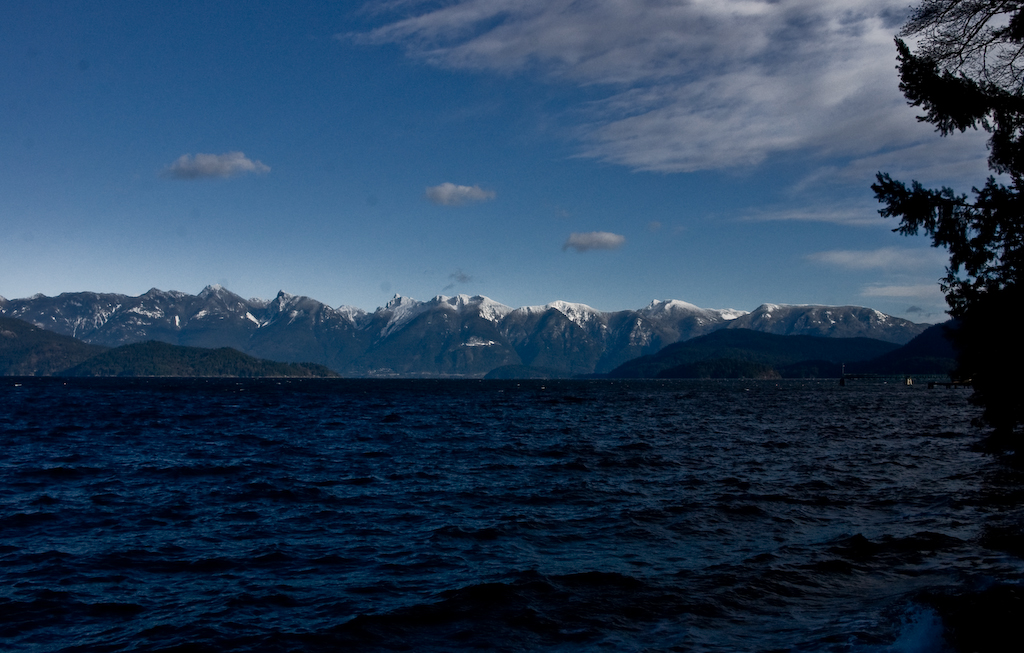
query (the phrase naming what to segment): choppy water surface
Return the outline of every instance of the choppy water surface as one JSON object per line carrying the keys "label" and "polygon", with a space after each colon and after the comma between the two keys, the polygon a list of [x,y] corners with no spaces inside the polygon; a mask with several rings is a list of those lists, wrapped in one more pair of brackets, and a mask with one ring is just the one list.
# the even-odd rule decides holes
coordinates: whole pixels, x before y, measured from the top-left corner
{"label": "choppy water surface", "polygon": [[970,591],[1021,580],[1022,562],[991,543],[1022,523],[1020,479],[991,455],[974,451],[967,391],[884,385],[839,387],[833,382],[534,382],[287,380],[223,381],[5,379],[0,391],[0,647],[13,651],[642,650],[938,650],[944,645],[942,621],[921,594]]}

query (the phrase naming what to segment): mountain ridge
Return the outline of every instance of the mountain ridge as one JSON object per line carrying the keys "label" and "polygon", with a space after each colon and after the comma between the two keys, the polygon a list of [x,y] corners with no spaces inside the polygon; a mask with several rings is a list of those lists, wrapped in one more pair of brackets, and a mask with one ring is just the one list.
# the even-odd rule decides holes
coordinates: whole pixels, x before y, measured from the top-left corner
{"label": "mountain ridge", "polygon": [[230,347],[257,357],[284,362],[316,362],[347,376],[455,376],[480,377],[501,366],[542,368],[566,375],[605,373],[634,358],[724,328],[744,328],[783,335],[816,335],[830,337],[869,337],[903,345],[927,327],[863,307],[763,304],[753,311],[702,308],[681,300],[655,300],[642,309],[604,312],[584,304],[558,300],[544,305],[513,308],[481,295],[438,295],[424,302],[399,295],[371,313],[352,306],[331,307],[312,298],[280,291],[274,299],[246,299],[218,285],[209,285],[196,295],[153,288],[137,297],[111,293],[80,292],[0,301],[0,315],[19,318],[51,331],[110,347],[149,340],[208,348]]}

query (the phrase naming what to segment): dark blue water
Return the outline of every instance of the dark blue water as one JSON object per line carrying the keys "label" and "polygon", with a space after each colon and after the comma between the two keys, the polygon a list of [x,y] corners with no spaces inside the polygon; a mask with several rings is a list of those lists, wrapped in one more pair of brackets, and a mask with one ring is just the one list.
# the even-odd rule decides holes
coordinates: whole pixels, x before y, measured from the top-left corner
{"label": "dark blue water", "polygon": [[1024,563],[1004,546],[1024,521],[1020,477],[996,457],[976,450],[967,391],[869,384],[840,388],[833,382],[538,382],[289,380],[93,380],[5,379],[0,386],[0,649],[15,651],[387,651],[522,650],[695,651],[770,650],[831,651],[944,650],[952,633],[933,597],[957,597],[1020,584]]}

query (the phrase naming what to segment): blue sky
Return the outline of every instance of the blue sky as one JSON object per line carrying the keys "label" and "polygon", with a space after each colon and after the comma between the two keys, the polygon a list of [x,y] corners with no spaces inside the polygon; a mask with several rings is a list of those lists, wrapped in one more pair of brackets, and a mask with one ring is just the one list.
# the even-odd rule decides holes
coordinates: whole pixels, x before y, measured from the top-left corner
{"label": "blue sky", "polygon": [[876,171],[967,192],[986,178],[984,133],[939,138],[899,94],[892,39],[906,15],[906,0],[591,0],[488,0],[341,2],[58,2],[8,0],[0,6],[0,293],[9,298],[84,290],[138,295],[153,287],[194,292],[216,282],[244,296],[271,297],[279,290],[372,310],[397,293],[423,300],[438,294],[482,294],[514,307],[567,299],[607,311],[643,307],[653,299],[682,299],[704,307],[752,310],[762,302],[864,305],[917,321],[941,321],[945,307],[937,284],[947,259],[923,238],[900,238],[878,213],[870,188]]}

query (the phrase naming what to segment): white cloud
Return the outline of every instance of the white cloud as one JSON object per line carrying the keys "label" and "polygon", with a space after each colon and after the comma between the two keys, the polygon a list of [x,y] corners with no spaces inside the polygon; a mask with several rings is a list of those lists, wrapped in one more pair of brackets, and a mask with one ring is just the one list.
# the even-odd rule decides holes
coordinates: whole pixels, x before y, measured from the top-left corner
{"label": "white cloud", "polygon": [[948,254],[943,250],[933,248],[909,249],[887,247],[873,250],[831,250],[811,254],[806,257],[810,261],[826,265],[855,270],[879,269],[886,270],[917,270],[933,268],[942,268],[948,261]]}
{"label": "white cloud", "polygon": [[594,232],[575,232],[570,235],[562,247],[563,251],[572,248],[579,252],[584,252],[594,249],[618,249],[625,241],[625,237],[611,232],[596,231]]}
{"label": "white cloud", "polygon": [[164,176],[176,179],[226,178],[248,173],[264,174],[270,171],[269,167],[259,161],[254,161],[248,158],[241,152],[230,152],[222,154],[208,154],[198,153],[193,156],[188,154],[183,155],[163,171]]}
{"label": "white cloud", "polygon": [[456,206],[493,199],[496,197],[496,192],[489,190],[485,190],[477,186],[458,185],[448,182],[436,186],[426,188],[426,197],[435,204],[445,206]]}
{"label": "white cloud", "polygon": [[[365,43],[399,43],[413,56],[440,67],[540,75],[554,82],[590,87],[591,102],[575,135],[583,145],[581,155],[645,170],[679,172],[753,165],[776,153],[807,149],[826,156],[865,157],[938,139],[929,125],[919,123],[899,92],[893,38],[908,11],[905,0],[508,0],[457,0],[445,3],[401,2],[402,17],[355,38]],[[978,140],[966,156],[984,155],[984,144]],[[386,2],[373,5],[385,12],[396,7]],[[912,164],[930,164],[924,152]]]}

